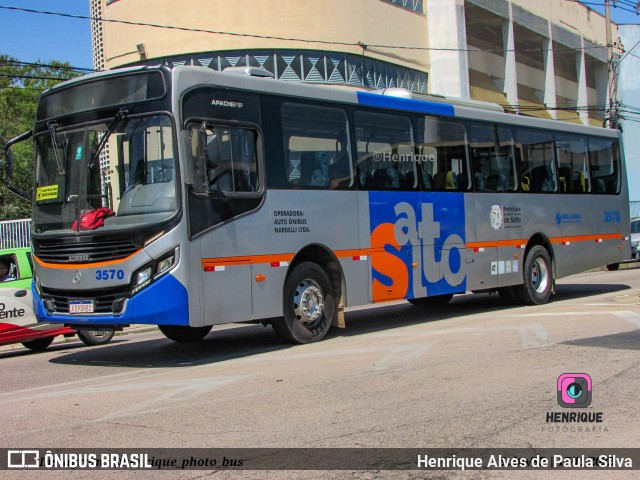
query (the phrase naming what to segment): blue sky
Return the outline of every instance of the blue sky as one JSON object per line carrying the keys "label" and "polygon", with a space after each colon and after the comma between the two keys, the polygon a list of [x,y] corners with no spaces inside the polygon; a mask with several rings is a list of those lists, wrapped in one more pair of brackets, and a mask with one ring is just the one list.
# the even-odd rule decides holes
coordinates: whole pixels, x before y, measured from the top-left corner
{"label": "blue sky", "polygon": [[[92,68],[92,57],[90,24],[89,20],[77,19],[0,9],[0,53],[8,54],[22,61],[29,62],[34,62],[38,60],[45,63],[53,60],[66,61],[76,67]],[[61,12],[69,14],[89,16],[89,0],[0,0],[0,6],[13,6],[44,11]]]}
{"label": "blue sky", "polygon": [[[6,10],[0,9],[0,53],[6,53],[26,62],[59,60],[68,62],[77,67],[92,68],[92,61],[90,27],[89,20],[76,19],[33,13]],[[9,6],[89,16],[89,0],[0,0],[0,6]],[[629,0],[619,0],[619,8],[611,8],[613,20],[619,23],[640,23],[640,17],[633,13],[621,10],[634,1]],[[604,0],[589,0],[589,6],[602,13]]]}

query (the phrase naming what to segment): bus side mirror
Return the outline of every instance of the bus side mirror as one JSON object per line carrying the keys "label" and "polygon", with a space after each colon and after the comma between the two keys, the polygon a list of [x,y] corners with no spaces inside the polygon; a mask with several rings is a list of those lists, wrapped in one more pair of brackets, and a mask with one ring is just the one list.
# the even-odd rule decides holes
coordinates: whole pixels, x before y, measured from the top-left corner
{"label": "bus side mirror", "polygon": [[13,159],[13,154],[11,147],[16,144],[27,140],[32,137],[33,131],[30,130],[21,134],[14,138],[8,141],[5,147],[5,177],[3,182],[7,189],[21,198],[30,202],[32,201],[32,192],[26,192],[18,188],[13,185],[13,170],[14,166]]}

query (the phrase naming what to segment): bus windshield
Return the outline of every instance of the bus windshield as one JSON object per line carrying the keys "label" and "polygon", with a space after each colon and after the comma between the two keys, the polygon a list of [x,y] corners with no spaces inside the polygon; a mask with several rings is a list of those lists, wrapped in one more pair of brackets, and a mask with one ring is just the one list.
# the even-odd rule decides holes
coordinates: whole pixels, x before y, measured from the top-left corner
{"label": "bus windshield", "polygon": [[172,217],[178,208],[176,180],[176,162],[173,127],[169,117],[162,115],[130,117],[121,114],[104,122],[58,131],[55,123],[49,122],[49,131],[37,136],[36,145],[35,199],[33,213],[34,232],[102,230],[122,229],[162,221]]}

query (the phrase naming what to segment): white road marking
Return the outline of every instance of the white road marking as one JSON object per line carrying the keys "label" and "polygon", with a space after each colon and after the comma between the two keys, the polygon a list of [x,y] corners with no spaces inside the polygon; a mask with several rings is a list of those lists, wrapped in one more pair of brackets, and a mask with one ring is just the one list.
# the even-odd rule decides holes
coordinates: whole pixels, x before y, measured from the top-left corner
{"label": "white road marking", "polygon": [[522,348],[527,348],[538,347],[549,343],[547,332],[543,326],[539,324],[522,327],[518,327],[517,329],[521,342]]}
{"label": "white road marking", "polygon": [[382,333],[378,333],[371,335],[377,338],[394,337],[416,337],[449,334],[461,334],[478,333],[482,334],[490,332],[502,332],[517,331],[521,341],[522,348],[530,348],[548,344],[548,335],[542,324],[530,324],[528,325],[505,326],[495,327],[476,327],[452,329],[429,331],[411,331]]}
{"label": "white road marking", "polygon": [[623,320],[634,326],[635,328],[640,329],[640,314],[630,311],[621,311],[619,312],[614,312],[614,315]]}
{"label": "white road marking", "polygon": [[96,393],[102,393],[127,390],[143,390],[148,392],[160,388],[162,393],[140,402],[136,402],[125,408],[115,411],[95,420],[95,422],[112,420],[118,418],[147,414],[164,410],[180,405],[192,404],[191,399],[200,396],[227,385],[247,379],[252,375],[238,375],[225,377],[176,380],[170,381],[158,381],[138,383],[131,385],[105,386],[88,387],[85,391],[76,392],[75,394]]}
{"label": "white road marking", "polygon": [[423,344],[410,346],[402,346],[392,347],[388,349],[386,354],[369,367],[368,370],[374,372],[380,372],[399,369],[412,360],[418,358],[434,346],[437,342],[431,342]]}

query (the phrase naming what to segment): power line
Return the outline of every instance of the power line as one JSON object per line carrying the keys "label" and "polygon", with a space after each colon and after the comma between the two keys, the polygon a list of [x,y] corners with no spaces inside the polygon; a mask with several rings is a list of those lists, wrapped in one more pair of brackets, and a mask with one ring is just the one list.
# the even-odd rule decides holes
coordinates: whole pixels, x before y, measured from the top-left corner
{"label": "power line", "polygon": [[74,77],[67,77],[63,78],[57,77],[51,77],[31,75],[20,75],[4,74],[0,74],[0,77],[18,79],[24,79],[47,80],[53,80],[64,81],[72,79]]}
{"label": "power line", "polygon": [[[352,46],[363,48],[380,48],[427,51],[477,52],[496,52],[515,51],[517,50],[466,48],[468,49],[450,48],[442,48],[409,46],[374,44],[365,44],[361,42],[350,42],[332,41],[313,39],[305,39],[244,33],[220,31],[197,28],[129,21],[125,20],[107,19],[106,18],[30,9],[21,7],[5,6],[0,6],[1,9],[31,13],[94,21],[120,24],[182,31],[194,33],[201,33],[273,40],[320,44],[339,46]],[[592,47],[566,48],[553,48],[554,51],[565,50],[577,51],[581,50],[602,49],[606,49],[606,46],[590,46]],[[517,52],[538,52],[551,51],[551,48],[546,49],[540,48],[532,48],[528,49],[518,49]]]}
{"label": "power line", "polygon": [[81,73],[90,73],[95,71],[90,68],[79,67],[63,65],[48,64],[42,63],[25,62],[17,60],[4,59],[0,58],[0,64],[9,64],[19,66],[30,66],[37,67],[71,71]]}

